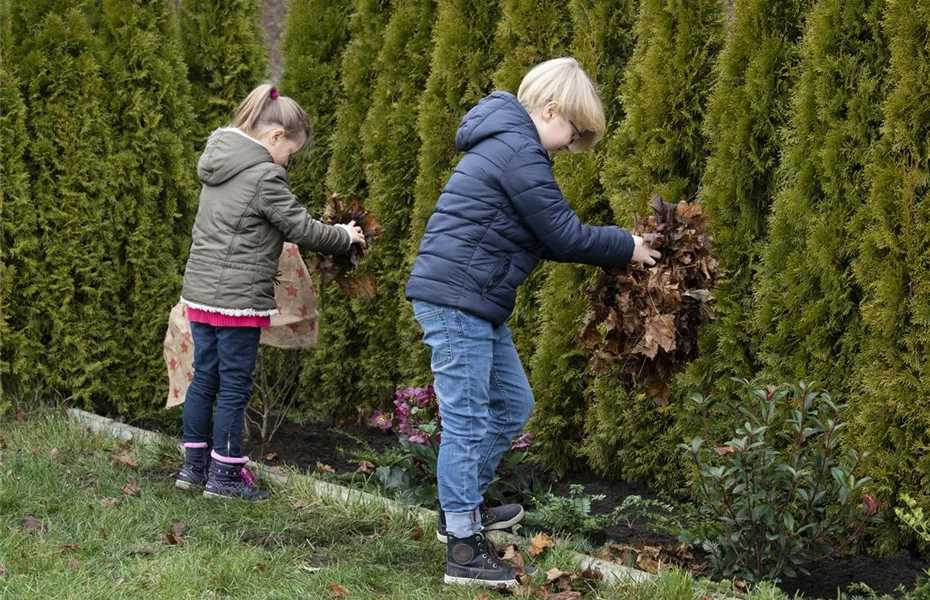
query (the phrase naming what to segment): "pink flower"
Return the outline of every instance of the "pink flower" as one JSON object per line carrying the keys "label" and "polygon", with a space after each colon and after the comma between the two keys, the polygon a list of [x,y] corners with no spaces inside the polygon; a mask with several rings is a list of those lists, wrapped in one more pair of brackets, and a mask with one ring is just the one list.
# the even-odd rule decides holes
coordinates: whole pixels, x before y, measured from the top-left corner
{"label": "pink flower", "polygon": [[393,425],[391,415],[390,413],[380,410],[376,410],[370,421],[370,425],[386,432],[391,429]]}
{"label": "pink flower", "polygon": [[511,451],[524,451],[528,450],[532,443],[534,436],[530,433],[524,433],[519,436],[512,441],[511,447]]}
{"label": "pink flower", "polygon": [[426,435],[420,432],[418,432],[409,436],[408,441],[415,444],[427,444],[427,439]]}

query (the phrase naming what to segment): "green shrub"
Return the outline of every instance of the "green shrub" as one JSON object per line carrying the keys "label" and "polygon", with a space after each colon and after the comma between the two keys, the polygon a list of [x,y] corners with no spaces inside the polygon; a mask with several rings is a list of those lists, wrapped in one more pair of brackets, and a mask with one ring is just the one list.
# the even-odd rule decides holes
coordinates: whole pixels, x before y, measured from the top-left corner
{"label": "green shrub", "polygon": [[[704,434],[678,446],[689,456],[695,468],[691,481],[704,515],[717,521],[719,530],[702,541],[716,573],[725,576],[737,575],[755,581],[808,573],[804,565],[846,549],[872,525],[880,522],[877,512],[881,504],[863,491],[871,479],[857,476],[861,459],[853,449],[843,454],[846,424],[841,421],[842,407],[836,405],[828,393],[803,383],[760,389],[746,382],[743,397],[726,396],[718,400],[695,393],[692,398],[702,411]],[[721,424],[711,423],[708,410],[717,402],[731,424],[733,437],[720,443],[710,432]]]}
{"label": "green shrub", "polygon": [[202,148],[213,129],[229,124],[236,106],[267,76],[268,61],[261,21],[262,3],[258,0],[208,0],[195,2],[180,2],[180,28],[184,59],[187,65],[194,112],[197,125],[197,148]]}

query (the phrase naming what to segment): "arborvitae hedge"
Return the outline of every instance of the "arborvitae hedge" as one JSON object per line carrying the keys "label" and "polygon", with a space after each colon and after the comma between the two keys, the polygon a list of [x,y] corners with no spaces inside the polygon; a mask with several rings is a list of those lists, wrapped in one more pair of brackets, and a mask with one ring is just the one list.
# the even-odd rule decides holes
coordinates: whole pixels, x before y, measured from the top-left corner
{"label": "arborvitae hedge", "polygon": [[116,170],[114,202],[108,215],[109,237],[117,246],[118,286],[106,291],[118,301],[115,312],[108,317],[114,322],[121,345],[117,354],[119,367],[101,375],[119,412],[135,414],[157,407],[165,389],[165,369],[161,351],[168,313],[179,297],[199,188],[194,177],[195,156],[192,142],[196,136],[184,63],[181,58],[178,30],[166,4],[160,0],[103,0],[101,20],[97,34],[100,45],[105,101],[112,116],[113,143],[109,161]]}
{"label": "arborvitae hedge", "polygon": [[[567,0],[547,0],[540,2],[529,0],[502,0],[501,5],[501,17],[497,23],[494,40],[494,48],[503,59],[492,76],[493,87],[516,94],[524,75],[535,65],[545,60],[565,55],[573,23],[569,13]],[[536,349],[539,323],[539,307],[538,296],[546,277],[547,265],[541,264],[518,289],[515,310],[508,323],[513,332],[514,342],[520,356],[528,361]]]}
{"label": "arborvitae hedge", "polygon": [[367,207],[381,219],[385,229],[366,260],[365,271],[377,279],[377,294],[358,306],[358,319],[366,325],[362,333],[364,340],[360,358],[361,370],[357,376],[360,399],[365,406],[389,406],[393,390],[406,382],[407,373],[401,374],[402,357],[397,349],[404,333],[400,315],[411,309],[403,296],[407,275],[405,251],[414,199],[415,170],[410,167],[416,164],[420,141],[417,125],[418,103],[427,78],[432,44],[431,32],[435,17],[435,0],[394,0],[392,14],[384,32],[384,43],[375,65],[377,76],[373,86],[371,106],[362,129],[362,146],[368,189]]}
{"label": "arborvitae hedge", "polygon": [[[569,264],[552,264],[539,295],[539,331],[530,365],[530,381],[536,397],[536,408],[528,429],[535,434],[534,453],[546,466],[560,472],[579,466],[583,460],[581,450],[589,387],[593,381],[588,354],[576,340],[589,305],[583,288],[596,272],[596,268]],[[622,116],[617,103],[613,101],[633,46],[632,26],[636,14],[633,0],[572,0],[570,7],[573,27],[570,51],[596,83],[604,105],[609,131],[613,130]],[[577,154],[560,154],[555,161],[554,169],[559,186],[583,222],[592,225],[611,224],[613,220],[608,201],[600,181],[600,172],[605,154],[603,145],[593,151]]]}
{"label": "arborvitae hedge", "polygon": [[850,399],[851,427],[859,441],[857,445],[872,452],[867,463],[868,473],[873,476],[884,500],[897,500],[898,493],[907,493],[919,500],[926,512],[930,507],[930,455],[926,450],[930,442],[930,378],[925,361],[930,351],[930,271],[926,266],[930,247],[930,105],[926,100],[930,91],[930,54],[926,43],[930,24],[930,0],[889,0],[883,23],[892,59],[887,81],[893,86],[884,104],[882,134],[868,170],[870,189],[868,199],[857,220],[865,228],[855,266],[856,281],[865,293],[860,304],[865,333],[856,371],[861,387]]}
{"label": "arborvitae hedge", "polygon": [[262,3],[258,0],[211,0],[181,1],[180,22],[182,43],[198,131],[197,148],[202,148],[213,129],[228,124],[237,105],[267,76],[268,56],[261,25]]}
{"label": "arborvitae hedge", "polygon": [[709,101],[705,125],[710,151],[702,182],[701,199],[711,224],[718,257],[728,277],[714,291],[719,321],[702,334],[700,358],[689,370],[681,384],[707,391],[730,388],[730,376],[750,377],[757,369],[756,356],[757,340],[751,333],[751,291],[770,206],[777,192],[777,172],[780,161],[783,131],[789,119],[791,90],[797,78],[799,58],[797,47],[812,0],[736,0],[734,7],[733,22],[715,70],[717,83]]}
{"label": "arborvitae hedge", "polygon": [[822,382],[834,395],[855,390],[851,373],[858,361],[862,336],[858,307],[862,294],[851,270],[861,236],[852,218],[867,200],[869,151],[880,132],[888,55],[880,24],[884,0],[821,0],[810,14],[803,50],[802,72],[793,99],[791,127],[783,165],[784,188],[775,198],[756,286],[756,327],[766,379],[774,381],[805,379]]}
{"label": "arborvitae hedge", "polygon": [[120,300],[116,293],[121,284],[117,245],[109,225],[109,215],[113,208],[119,174],[111,160],[111,119],[92,31],[81,8],[66,8],[67,3],[33,1],[13,3],[12,65],[21,83],[28,116],[25,151],[31,198],[37,212],[37,265],[27,273],[21,273],[19,281],[27,286],[28,294],[12,289],[11,305],[22,307],[17,316],[24,336],[42,346],[42,355],[32,362],[18,362],[16,377],[23,392],[71,396],[77,403],[89,407],[109,396],[110,371],[121,371],[121,345],[125,343],[113,321]]}
{"label": "arborvitae hedge", "polygon": [[[390,0],[355,0],[349,25],[350,37],[341,61],[341,101],[336,110],[334,133],[330,140],[332,153],[327,173],[327,189],[346,198],[363,197],[367,191],[362,154],[361,126],[371,104],[374,69],[390,8]],[[301,392],[306,403],[327,414],[354,414],[356,407],[371,402],[359,394],[362,371],[361,355],[367,328],[372,324],[362,322],[356,315],[358,301],[350,297],[335,285],[323,291],[324,300],[321,305],[319,343],[307,357],[301,379]]]}
{"label": "arborvitae hedge", "polygon": [[14,365],[15,358],[22,355],[25,344],[21,321],[26,302],[19,290],[23,281],[33,276],[34,249],[36,244],[35,215],[30,199],[24,155],[28,138],[26,127],[26,109],[19,91],[19,83],[13,75],[10,62],[5,58],[5,49],[0,47],[0,381],[0,414],[4,408],[3,392],[12,390],[15,376],[25,365]]}
{"label": "arborvitae hedge", "polygon": [[331,150],[330,142],[335,130],[335,112],[340,100],[342,91],[339,82],[342,55],[349,36],[347,23],[352,5],[344,0],[302,0],[290,3],[282,50],[283,70],[280,89],[282,93],[295,99],[308,112],[314,133],[310,149],[295,156],[289,169],[289,178],[294,192],[309,209],[321,211],[330,191],[325,183]]}
{"label": "arborvitae hedge", "polygon": [[[455,135],[462,118],[490,89],[492,71],[500,59],[492,45],[494,29],[499,16],[499,3],[482,0],[439,0],[433,34],[433,49],[430,61],[430,69],[425,91],[421,96],[416,124],[421,138],[413,209],[407,243],[407,273],[416,254],[428,220],[439,196],[456,163]],[[402,370],[411,380],[421,373],[429,373],[428,351],[420,341],[421,332],[408,306],[401,314],[404,345],[400,348],[403,359]]]}
{"label": "arborvitae hedge", "polygon": [[[642,0],[635,25],[636,45],[626,70],[619,98],[626,113],[617,133],[607,141],[607,159],[601,176],[618,224],[629,228],[634,213],[644,214],[652,194],[658,192],[670,203],[695,197],[707,157],[707,140],[702,126],[708,98],[714,83],[712,68],[723,41],[723,4],[715,0],[676,1]],[[660,487],[672,488],[679,484],[675,466],[678,456],[677,437],[668,431],[670,420],[669,411],[660,411],[643,393],[610,371],[599,376],[593,392],[593,406],[586,424],[585,452],[591,466],[601,473],[627,479],[641,479]]]}
{"label": "arborvitae hedge", "polygon": [[645,214],[652,195],[659,192],[669,202],[693,198],[696,194],[707,157],[707,139],[703,129],[703,119],[714,80],[712,67],[723,41],[723,4],[717,0],[641,0],[635,27],[636,45],[627,68],[619,99],[626,115],[617,132],[607,142],[609,149],[602,180],[609,191],[613,209],[620,224],[631,226],[633,213]]}

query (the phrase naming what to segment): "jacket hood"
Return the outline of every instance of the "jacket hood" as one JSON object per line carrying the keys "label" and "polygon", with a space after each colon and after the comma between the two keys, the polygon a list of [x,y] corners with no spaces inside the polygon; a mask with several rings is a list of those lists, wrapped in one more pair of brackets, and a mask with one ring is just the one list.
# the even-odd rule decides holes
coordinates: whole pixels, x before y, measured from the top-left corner
{"label": "jacket hood", "polygon": [[488,138],[507,132],[514,132],[521,133],[539,141],[538,132],[530,116],[514,95],[507,92],[497,91],[481,99],[477,105],[469,111],[463,119],[456,137],[456,147],[458,151],[468,151],[482,141]]}
{"label": "jacket hood", "polygon": [[236,128],[229,127],[215,130],[210,136],[205,149],[198,162],[198,177],[205,185],[219,185],[230,179],[246,169],[264,162],[273,162],[272,156],[262,145]]}

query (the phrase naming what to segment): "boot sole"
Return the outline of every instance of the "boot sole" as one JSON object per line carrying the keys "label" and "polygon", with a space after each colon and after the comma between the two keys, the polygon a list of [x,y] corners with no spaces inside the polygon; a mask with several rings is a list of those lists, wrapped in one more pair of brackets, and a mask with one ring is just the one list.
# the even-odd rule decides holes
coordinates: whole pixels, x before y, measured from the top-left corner
{"label": "boot sole", "polygon": [[201,489],[205,486],[202,484],[195,484],[180,480],[175,480],[175,487],[182,490]]}
{"label": "boot sole", "polygon": [[[485,531],[491,531],[507,529],[520,522],[525,517],[525,511],[521,506],[521,511],[514,517],[506,521],[498,522],[484,528]],[[442,534],[437,530],[436,536],[438,541],[445,544],[449,543],[446,535]]]}
{"label": "boot sole", "polygon": [[492,588],[505,587],[509,589],[517,588],[518,583],[516,579],[495,581],[469,578],[465,577],[456,577],[448,575],[444,575],[444,583],[452,585],[480,585]]}
{"label": "boot sole", "polygon": [[225,500],[244,500],[254,502],[263,502],[268,500],[271,498],[251,499],[233,496],[229,496],[215,493],[204,490],[203,497],[220,499]]}

